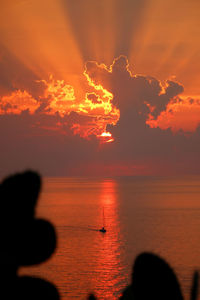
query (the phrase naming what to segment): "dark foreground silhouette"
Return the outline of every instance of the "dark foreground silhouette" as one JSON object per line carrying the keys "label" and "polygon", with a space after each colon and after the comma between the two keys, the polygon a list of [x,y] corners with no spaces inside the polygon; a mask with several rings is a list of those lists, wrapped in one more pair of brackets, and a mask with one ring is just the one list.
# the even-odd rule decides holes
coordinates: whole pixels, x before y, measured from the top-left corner
{"label": "dark foreground silhouette", "polygon": [[22,266],[28,266],[41,263],[49,258],[54,251],[56,244],[56,236],[53,226],[47,221],[35,218],[35,208],[41,185],[41,181],[39,175],[34,172],[29,171],[11,176],[5,179],[0,186],[0,262],[0,299],[9,299],[32,300],[59,299],[58,292],[54,285],[43,279],[25,276],[18,276],[18,269]]}
{"label": "dark foreground silhouette", "polygon": [[[183,300],[181,289],[177,278],[172,268],[161,258],[153,254],[149,253],[142,253],[137,257],[133,266],[132,280],[131,285],[126,288],[122,293],[120,300],[126,300],[130,299],[139,300],[145,300],[149,299],[156,300]],[[191,292],[190,300],[198,300],[198,274],[196,271],[194,274]],[[93,300],[97,299],[94,295],[90,295],[87,300]]]}
{"label": "dark foreground silhouette", "polygon": [[[56,246],[56,236],[53,226],[47,221],[35,218],[35,208],[40,190],[41,186],[41,181],[38,174],[30,171],[7,177],[0,185],[0,277],[0,299],[12,300],[16,299],[25,300],[48,300],[59,299],[59,295],[55,286],[49,282],[39,278],[18,275],[18,271],[21,266],[28,266],[41,263],[49,258],[54,251]],[[179,283],[173,270],[162,258],[150,253],[142,253],[136,259],[133,267],[132,280],[131,285],[124,290],[120,298],[122,300],[132,299],[137,300],[183,300],[181,289]],[[191,295],[190,300],[197,300],[198,296],[198,273],[195,271],[191,291]],[[94,295],[90,295],[87,299],[92,300],[96,299]]]}

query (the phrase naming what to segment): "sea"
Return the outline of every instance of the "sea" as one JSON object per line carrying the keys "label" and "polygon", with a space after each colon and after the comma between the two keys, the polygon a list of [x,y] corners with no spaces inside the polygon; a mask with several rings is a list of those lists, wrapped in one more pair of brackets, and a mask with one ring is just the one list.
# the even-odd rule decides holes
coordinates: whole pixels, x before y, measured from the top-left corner
{"label": "sea", "polygon": [[[57,247],[50,259],[39,265],[21,268],[20,275],[26,274],[43,278],[55,284],[59,291],[61,299],[87,299],[88,293],[94,293],[98,299],[114,300],[118,298],[124,288],[130,283],[133,264],[137,256],[143,252],[150,252],[158,255],[167,261],[174,270],[180,283],[185,299],[189,299],[190,289],[191,289],[193,272],[200,270],[200,176],[174,177],[143,177],[94,178],[73,178],[67,177],[43,178],[43,186],[36,210],[36,216],[48,220],[55,226],[57,237]],[[105,224],[106,233],[102,233],[98,230]]]}

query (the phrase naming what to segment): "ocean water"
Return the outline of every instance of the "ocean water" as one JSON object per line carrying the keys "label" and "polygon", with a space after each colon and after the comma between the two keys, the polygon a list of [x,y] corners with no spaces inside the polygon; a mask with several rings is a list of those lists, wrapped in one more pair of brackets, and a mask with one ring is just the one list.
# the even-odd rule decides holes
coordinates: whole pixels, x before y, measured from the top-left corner
{"label": "ocean water", "polygon": [[[58,288],[62,299],[87,299],[88,293],[93,292],[101,299],[117,299],[120,293],[129,282],[134,260],[139,253],[149,251],[161,256],[173,267],[178,277],[185,299],[189,299],[189,294],[193,270],[200,270],[200,177],[167,178],[137,177],[99,179],[93,178],[44,178],[42,191],[37,208],[37,216],[47,219],[55,225],[57,236],[57,249],[49,260],[38,266],[23,268],[19,273],[39,276],[53,282]],[[103,234],[97,230],[103,226],[103,210],[105,217],[105,225],[107,232]]]}

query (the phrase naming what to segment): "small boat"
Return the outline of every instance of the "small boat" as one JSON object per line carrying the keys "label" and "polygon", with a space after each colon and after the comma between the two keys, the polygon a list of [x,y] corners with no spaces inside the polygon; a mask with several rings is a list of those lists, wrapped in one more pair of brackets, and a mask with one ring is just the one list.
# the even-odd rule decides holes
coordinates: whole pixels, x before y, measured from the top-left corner
{"label": "small boat", "polygon": [[106,231],[106,230],[103,226],[99,231],[103,233],[107,232]]}
{"label": "small boat", "polygon": [[105,222],[104,211],[104,207],[103,210],[103,227],[100,229],[99,230],[100,232],[105,233],[106,231],[105,226]]}

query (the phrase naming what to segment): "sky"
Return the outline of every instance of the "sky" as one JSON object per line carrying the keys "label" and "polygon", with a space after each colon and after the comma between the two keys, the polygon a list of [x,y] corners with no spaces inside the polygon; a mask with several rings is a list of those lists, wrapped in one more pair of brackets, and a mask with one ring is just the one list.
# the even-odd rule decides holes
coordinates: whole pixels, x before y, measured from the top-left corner
{"label": "sky", "polygon": [[112,0],[2,0],[0,12],[0,132],[1,144],[0,151],[0,177],[29,168],[37,170],[44,176],[105,176],[160,175],[187,175],[200,174],[200,86],[199,82],[200,64],[200,1],[193,0]]}

